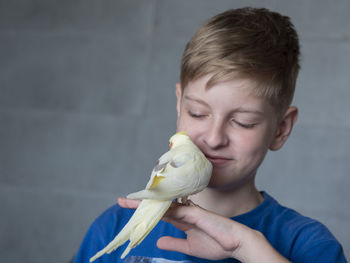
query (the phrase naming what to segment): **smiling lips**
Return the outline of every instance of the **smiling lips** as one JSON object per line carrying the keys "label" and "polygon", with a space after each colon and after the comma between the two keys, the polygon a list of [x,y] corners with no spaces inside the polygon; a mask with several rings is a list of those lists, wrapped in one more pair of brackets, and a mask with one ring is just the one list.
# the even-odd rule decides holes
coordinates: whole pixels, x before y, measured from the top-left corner
{"label": "smiling lips", "polygon": [[225,164],[231,160],[231,159],[226,158],[221,156],[212,156],[205,154],[206,158],[211,162],[213,166],[220,166]]}

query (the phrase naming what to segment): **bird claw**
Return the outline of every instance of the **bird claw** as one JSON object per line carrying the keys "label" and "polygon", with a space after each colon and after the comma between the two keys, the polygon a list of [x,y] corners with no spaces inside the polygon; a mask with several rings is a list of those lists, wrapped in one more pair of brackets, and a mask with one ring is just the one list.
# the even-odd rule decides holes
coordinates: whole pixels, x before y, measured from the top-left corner
{"label": "bird claw", "polygon": [[192,201],[190,199],[189,200],[187,196],[183,197],[181,197],[181,204],[185,206],[196,206],[196,204]]}

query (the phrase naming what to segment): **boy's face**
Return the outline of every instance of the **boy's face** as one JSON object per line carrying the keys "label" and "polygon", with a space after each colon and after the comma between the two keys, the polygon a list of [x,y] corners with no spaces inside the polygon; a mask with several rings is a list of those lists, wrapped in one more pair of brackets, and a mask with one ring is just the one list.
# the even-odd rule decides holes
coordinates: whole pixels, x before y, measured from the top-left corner
{"label": "boy's face", "polygon": [[276,115],[272,106],[262,99],[251,94],[251,90],[255,82],[244,79],[237,79],[230,81],[217,84],[206,90],[206,83],[209,78],[206,76],[188,84],[182,93],[179,83],[176,88],[178,117],[177,126],[177,131],[185,131],[213,164],[213,174],[209,187],[217,188],[225,190],[234,189],[247,182],[252,182],[256,172],[266,153],[274,140],[277,129],[277,120]]}

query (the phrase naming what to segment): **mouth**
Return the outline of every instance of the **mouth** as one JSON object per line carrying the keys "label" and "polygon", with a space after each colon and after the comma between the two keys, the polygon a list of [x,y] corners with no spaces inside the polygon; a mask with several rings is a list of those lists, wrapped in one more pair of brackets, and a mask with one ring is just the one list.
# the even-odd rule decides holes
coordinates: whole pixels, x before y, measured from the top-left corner
{"label": "mouth", "polygon": [[205,157],[212,163],[212,165],[216,166],[220,166],[223,165],[232,160],[233,159],[226,158],[222,156],[214,156],[206,154],[205,153]]}

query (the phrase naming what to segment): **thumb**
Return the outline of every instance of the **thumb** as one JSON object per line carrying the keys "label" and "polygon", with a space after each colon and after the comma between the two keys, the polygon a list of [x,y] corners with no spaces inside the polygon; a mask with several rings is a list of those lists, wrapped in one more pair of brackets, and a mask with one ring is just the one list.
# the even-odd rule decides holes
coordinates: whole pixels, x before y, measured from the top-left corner
{"label": "thumb", "polygon": [[124,208],[129,208],[136,209],[139,205],[141,202],[140,200],[128,199],[129,198],[119,197],[117,201],[120,206]]}

